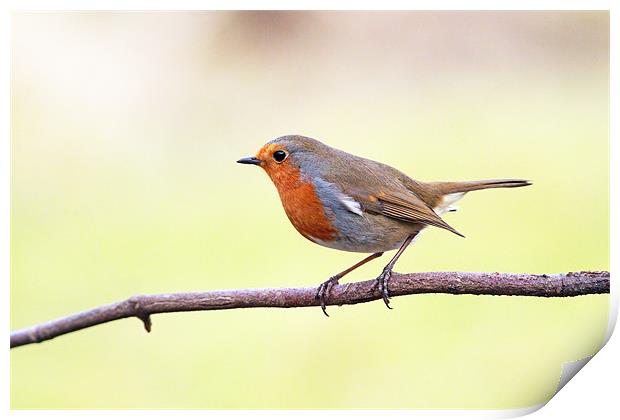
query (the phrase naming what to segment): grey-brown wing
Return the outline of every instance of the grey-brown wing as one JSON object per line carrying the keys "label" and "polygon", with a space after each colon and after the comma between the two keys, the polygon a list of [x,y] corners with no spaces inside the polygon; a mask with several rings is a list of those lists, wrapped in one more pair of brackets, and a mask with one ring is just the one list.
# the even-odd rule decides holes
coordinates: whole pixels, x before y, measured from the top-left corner
{"label": "grey-brown wing", "polygon": [[[358,202],[366,212],[377,214],[410,223],[416,223],[435,226],[449,231],[458,235],[463,236],[437,215],[427,202],[423,200],[421,196],[432,202],[437,198],[422,189],[425,185],[409,178],[404,174],[393,167],[374,161],[347,154],[347,159],[335,159],[335,164],[330,168],[329,175],[325,177],[328,181],[337,185],[341,188],[343,193],[351,197]],[[421,191],[419,196],[412,187],[417,187]],[[404,185],[403,180],[407,181],[409,185]]]}
{"label": "grey-brown wing", "polygon": [[377,196],[377,202],[381,207],[381,214],[403,221],[413,223],[421,223],[444,229],[462,237],[464,236],[449,225],[424,202],[413,194],[403,194],[395,192],[391,192]]}

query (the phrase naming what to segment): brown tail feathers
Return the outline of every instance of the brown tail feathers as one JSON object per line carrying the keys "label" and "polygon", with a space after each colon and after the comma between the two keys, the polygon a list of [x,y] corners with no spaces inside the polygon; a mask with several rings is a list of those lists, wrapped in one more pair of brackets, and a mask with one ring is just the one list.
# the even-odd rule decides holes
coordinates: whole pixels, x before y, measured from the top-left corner
{"label": "brown tail feathers", "polygon": [[531,181],[516,179],[497,179],[493,180],[470,181],[456,182],[436,182],[431,185],[440,190],[443,195],[455,193],[472,191],[493,188],[510,188],[528,186],[532,184]]}

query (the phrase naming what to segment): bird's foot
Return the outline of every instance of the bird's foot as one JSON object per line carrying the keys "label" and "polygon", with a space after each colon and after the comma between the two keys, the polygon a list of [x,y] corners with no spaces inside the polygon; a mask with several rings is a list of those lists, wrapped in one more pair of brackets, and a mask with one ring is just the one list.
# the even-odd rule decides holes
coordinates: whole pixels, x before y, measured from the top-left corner
{"label": "bird's foot", "polygon": [[392,275],[392,268],[385,267],[383,271],[375,280],[376,283],[374,287],[378,287],[378,288],[381,293],[383,300],[388,309],[394,309],[390,305],[388,285],[390,279]]}
{"label": "bird's foot", "polygon": [[320,284],[317,290],[315,297],[316,300],[319,300],[321,308],[324,314],[329,317],[329,316],[326,310],[326,304],[325,300],[333,286],[339,284],[339,276],[332,276],[326,281]]}

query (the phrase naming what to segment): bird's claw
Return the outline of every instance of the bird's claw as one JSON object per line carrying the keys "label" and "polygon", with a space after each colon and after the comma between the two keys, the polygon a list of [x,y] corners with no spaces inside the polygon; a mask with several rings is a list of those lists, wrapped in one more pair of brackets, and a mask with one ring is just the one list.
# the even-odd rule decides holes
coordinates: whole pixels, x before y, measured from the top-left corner
{"label": "bird's claw", "polygon": [[324,314],[329,317],[329,316],[326,310],[326,304],[325,300],[326,296],[328,296],[331,289],[335,284],[339,284],[339,277],[333,276],[326,281],[320,284],[315,295],[315,300],[319,300],[321,308]]}
{"label": "bird's claw", "polygon": [[392,275],[392,269],[384,269],[382,273],[376,278],[376,286],[378,287],[381,294],[384,302],[388,309],[394,309],[390,305],[390,299],[388,287],[388,283]]}

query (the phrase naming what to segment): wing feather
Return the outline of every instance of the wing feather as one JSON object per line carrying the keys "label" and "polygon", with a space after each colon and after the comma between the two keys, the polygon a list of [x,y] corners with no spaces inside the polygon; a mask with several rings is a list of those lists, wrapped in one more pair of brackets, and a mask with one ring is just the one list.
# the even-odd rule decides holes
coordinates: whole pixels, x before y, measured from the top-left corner
{"label": "wing feather", "polygon": [[464,236],[454,229],[436,214],[432,209],[422,202],[422,203],[409,202],[404,203],[400,200],[391,201],[392,197],[388,196],[378,199],[383,204],[382,213],[386,216],[407,222],[414,223],[420,223],[445,229],[460,236]]}
{"label": "wing feather", "polygon": [[464,237],[463,235],[447,223],[430,207],[413,193],[404,194],[391,192],[392,193],[382,193],[375,197],[376,200],[362,200],[356,197],[356,199],[362,203],[364,210],[377,214],[381,214],[388,217],[410,223],[419,223],[433,226],[447,230],[459,236]]}

